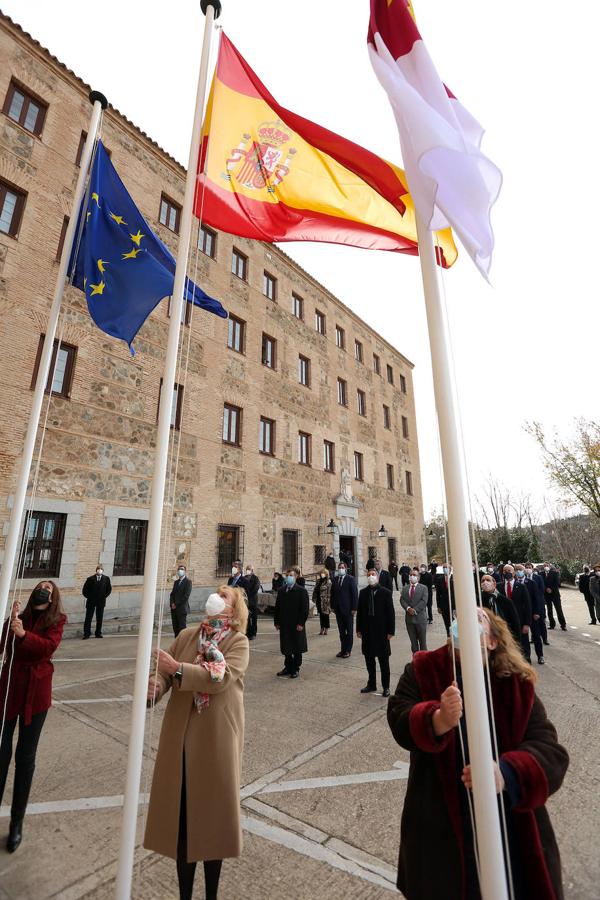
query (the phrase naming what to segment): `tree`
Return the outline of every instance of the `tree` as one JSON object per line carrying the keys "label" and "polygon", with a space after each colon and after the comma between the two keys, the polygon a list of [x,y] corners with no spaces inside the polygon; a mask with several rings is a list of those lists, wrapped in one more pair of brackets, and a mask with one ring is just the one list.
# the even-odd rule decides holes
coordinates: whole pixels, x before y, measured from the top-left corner
{"label": "tree", "polygon": [[552,483],[556,485],[566,501],[573,505],[578,505],[586,509],[595,517],[600,519],[600,425],[583,418],[575,419],[575,433],[569,438],[561,438],[556,433],[552,439],[547,437],[540,423],[534,422],[524,428],[533,437],[541,451],[544,464]]}

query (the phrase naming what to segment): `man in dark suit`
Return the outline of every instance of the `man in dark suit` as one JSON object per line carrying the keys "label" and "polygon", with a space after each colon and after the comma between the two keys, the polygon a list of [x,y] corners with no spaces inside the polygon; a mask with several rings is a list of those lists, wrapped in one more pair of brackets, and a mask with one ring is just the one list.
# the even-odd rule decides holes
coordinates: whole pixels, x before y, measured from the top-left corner
{"label": "man in dark suit", "polygon": [[424,584],[428,591],[427,611],[428,615],[428,625],[433,623],[432,607],[433,601],[433,576],[425,564],[421,564],[420,571],[419,583]]}
{"label": "man in dark suit", "polygon": [[104,575],[102,565],[97,565],[95,574],[87,578],[81,591],[86,600],[86,610],[83,639],[89,639],[91,635],[91,626],[94,615],[96,616],[95,638],[102,638],[102,626],[104,609],[107,597],[111,594],[112,588],[110,578]]}
{"label": "man in dark suit", "polygon": [[517,567],[520,574],[519,579],[515,579],[515,568],[508,564],[503,567],[503,582],[497,586],[498,591],[512,601],[518,613],[520,625],[520,641],[523,654],[526,660],[530,662],[531,656],[529,635],[532,623],[532,609],[530,593],[525,584],[525,571],[524,566]]}
{"label": "man in dark suit", "polygon": [[377,572],[380,586],[388,590],[393,591],[393,582],[390,573],[382,567],[382,561],[378,557],[375,562],[374,570]]}
{"label": "man in dark suit", "polygon": [[544,563],[544,571],[542,575],[544,583],[544,594],[548,615],[550,629],[554,629],[556,624],[553,612],[554,607],[560,626],[563,631],[567,630],[566,622],[562,608],[560,593],[560,581],[558,571],[552,567],[548,563]]}
{"label": "man in dark suit", "polygon": [[497,583],[502,582],[502,577],[500,573],[496,569],[492,562],[488,562],[486,568],[487,574],[491,575]]}
{"label": "man in dark suit", "polygon": [[358,592],[357,583],[354,577],[348,574],[347,566],[344,562],[340,561],[337,574],[333,580],[331,590],[331,608],[335,613],[339,631],[341,647],[340,651],[336,656],[340,658],[349,658],[351,654],[353,643],[354,617],[356,613],[358,602]]}
{"label": "man in dark suit", "polygon": [[438,610],[442,615],[447,635],[450,636],[450,628],[452,617],[452,613],[455,609],[455,598],[453,578],[449,564],[445,562],[441,573],[436,574],[434,582],[436,591],[436,602]]}
{"label": "man in dark suit", "polygon": [[410,567],[405,561],[399,569],[399,573],[401,577],[401,582],[403,586],[409,584]]}
{"label": "man in dark suit", "polygon": [[301,569],[297,566],[291,566],[286,573],[285,584],[278,592],[275,606],[274,623],[280,637],[280,649],[284,659],[284,667],[276,674],[280,677],[288,676],[292,679],[298,679],[302,662],[302,654],[307,652],[306,622],[309,612],[309,596],[304,586],[300,584],[301,577]]}
{"label": "man in dark suit", "polygon": [[498,586],[493,574],[486,573],[482,576],[481,583],[482,594],[481,594],[482,606],[490,610],[505,621],[516,643],[520,645],[521,637],[521,626],[519,616],[513,602],[507,598],[505,594],[499,593]]}
{"label": "man in dark suit", "polygon": [[238,586],[238,583],[242,577],[242,562],[239,560],[235,560],[232,565],[231,574],[227,582],[227,586],[231,586],[234,587]]}
{"label": "man in dark suit", "polygon": [[192,582],[187,576],[187,571],[184,565],[180,564],[177,571],[177,577],[174,583],[170,596],[170,604],[172,624],[175,637],[187,626],[187,616],[190,612],[189,599],[192,588]]}
{"label": "man in dark suit", "polygon": [[[532,612],[532,619],[531,634],[539,664],[542,665],[545,663],[543,652],[542,630],[541,625],[544,621],[545,617],[545,608],[543,591],[537,581],[534,580],[531,573],[532,571],[526,563],[523,569],[525,574],[524,583],[529,592],[530,596]],[[517,565],[517,580],[520,581],[520,567]]]}
{"label": "man in dark suit", "polygon": [[583,568],[583,572],[579,575],[578,588],[583,595],[589,611],[590,617],[590,625],[595,625],[597,621],[595,613],[595,607],[594,600],[590,592],[589,585],[591,574],[590,567],[586,565]]}
{"label": "man in dark suit", "polygon": [[368,674],[368,684],[361,689],[361,693],[376,692],[376,659],[379,659],[383,697],[389,697],[390,671],[389,658],[391,653],[389,640],[395,635],[395,618],[392,591],[381,586],[377,571],[372,569],[367,574],[368,586],[361,590],[358,599],[358,610],[356,620],[356,634],[362,641],[362,652],[364,656]]}
{"label": "man in dark suit", "polygon": [[426,638],[427,624],[427,607],[428,593],[426,587],[419,583],[419,570],[415,567],[411,572],[409,578],[409,584],[402,587],[400,603],[405,611],[405,622],[410,641],[413,654],[420,650],[427,650]]}
{"label": "man in dark suit", "polygon": [[328,570],[330,579],[333,579],[335,572],[336,566],[334,554],[332,549],[328,555],[325,560],[324,566]]}

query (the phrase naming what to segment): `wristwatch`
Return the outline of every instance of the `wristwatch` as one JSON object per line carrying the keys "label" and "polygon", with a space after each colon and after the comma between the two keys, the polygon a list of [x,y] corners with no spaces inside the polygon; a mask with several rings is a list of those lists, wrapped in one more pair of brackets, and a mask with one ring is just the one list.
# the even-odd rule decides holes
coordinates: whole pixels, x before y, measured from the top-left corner
{"label": "wristwatch", "polygon": [[178,681],[180,685],[182,683],[181,682],[183,674],[183,663],[180,663],[178,668],[176,672],[175,671],[174,676]]}

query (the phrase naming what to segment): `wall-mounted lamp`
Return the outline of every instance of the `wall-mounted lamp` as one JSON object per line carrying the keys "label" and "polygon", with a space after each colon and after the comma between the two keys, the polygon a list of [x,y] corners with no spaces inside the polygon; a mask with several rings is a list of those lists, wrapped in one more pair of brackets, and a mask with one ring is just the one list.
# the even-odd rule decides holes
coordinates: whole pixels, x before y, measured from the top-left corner
{"label": "wall-mounted lamp", "polygon": [[326,527],[318,526],[318,534],[321,535],[327,534],[330,535],[335,534],[335,532],[339,530],[337,525],[332,517]]}
{"label": "wall-mounted lamp", "polygon": [[384,525],[382,524],[377,532],[370,532],[370,538],[372,539],[376,537],[378,538],[382,538],[386,537],[387,533],[387,532]]}

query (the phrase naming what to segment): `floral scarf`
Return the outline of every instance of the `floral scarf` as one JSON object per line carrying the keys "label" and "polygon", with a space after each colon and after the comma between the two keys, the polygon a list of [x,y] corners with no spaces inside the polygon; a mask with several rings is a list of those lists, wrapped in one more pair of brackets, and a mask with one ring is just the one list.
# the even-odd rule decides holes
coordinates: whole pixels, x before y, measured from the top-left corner
{"label": "floral scarf", "polygon": [[[218,646],[231,630],[229,622],[221,619],[201,623],[198,641],[198,652],[193,664],[200,665],[208,671],[212,682],[223,682],[227,666],[225,658]],[[194,700],[198,714],[209,706],[210,698],[209,693],[194,693]]]}

